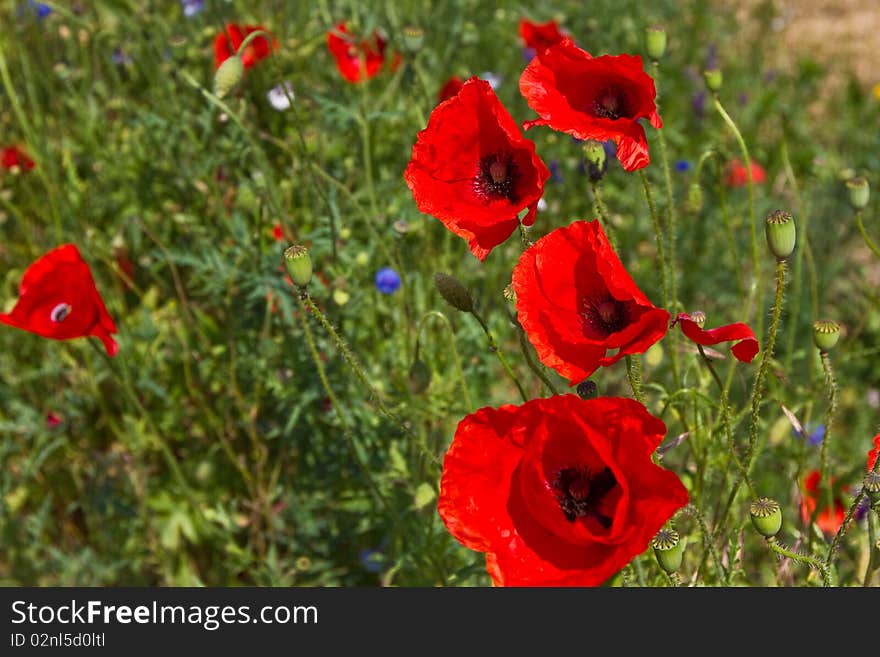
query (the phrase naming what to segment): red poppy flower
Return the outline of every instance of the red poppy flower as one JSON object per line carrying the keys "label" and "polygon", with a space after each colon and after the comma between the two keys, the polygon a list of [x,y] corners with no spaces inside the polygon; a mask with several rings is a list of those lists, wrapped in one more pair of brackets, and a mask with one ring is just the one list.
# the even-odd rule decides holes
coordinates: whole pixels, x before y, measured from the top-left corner
{"label": "red poppy flower", "polygon": [[558,24],[555,20],[541,24],[532,22],[526,19],[522,19],[519,24],[519,34],[525,47],[533,49],[536,53],[541,52],[561,41],[565,36],[559,29]]}
{"label": "red poppy flower", "polygon": [[[611,365],[627,354],[642,353],[666,334],[670,314],[665,310],[655,307],[639,289],[624,268],[598,221],[579,221],[549,233],[524,252],[512,274],[519,320],[541,361],[575,385],[602,366]],[[618,350],[613,355],[605,356],[609,350]]]}
{"label": "red poppy flower", "polygon": [[[247,25],[227,24],[225,30],[216,35],[214,43],[215,69],[219,67],[224,61],[236,53],[238,49],[247,36],[256,31],[268,31],[261,25]],[[271,43],[265,36],[255,38],[244,50],[241,56],[244,68],[248,69],[261,60],[269,56],[274,48],[278,48],[277,40],[273,39]]]}
{"label": "red poppy flower", "polygon": [[825,534],[836,534],[843,522],[846,512],[844,505],[838,494],[834,493],[833,510],[827,507],[826,494],[824,487],[820,490],[820,474],[817,469],[807,474],[803,481],[800,511],[802,520],[808,524],[817,506],[817,501],[821,502],[822,508],[816,518],[816,523]]}
{"label": "red poppy flower", "polygon": [[678,323],[684,335],[694,342],[703,346],[715,345],[723,342],[738,341],[732,348],[733,355],[742,362],[751,362],[759,350],[759,345],[752,330],[744,323],[735,323],[704,331],[687,313],[680,313],[672,324]]}
{"label": "red poppy flower", "polygon": [[542,118],[523,123],[525,129],[538,125],[545,125],[578,138],[602,141],[613,140],[617,147],[617,155],[625,170],[632,171],[648,165],[650,160],[645,132],[639,120],[646,117],[654,128],[662,128],[662,121],[657,112],[654,100],[656,93],[653,80],[644,72],[641,57],[627,54],[594,57],[576,46],[571,39],[566,38],[539,54],[527,66],[520,79],[520,90],[530,106]]}
{"label": "red poppy flower", "polygon": [[0,167],[9,170],[16,166],[21,170],[32,170],[35,166],[35,162],[19,147],[14,145],[0,149]]}
{"label": "red poppy flower", "polygon": [[437,511],[453,536],[467,548],[486,553],[487,569],[496,585],[519,586],[594,586],[602,583],[648,547],[649,541],[674,512],[688,502],[687,492],[675,474],[652,463],[651,455],[667,431],[663,422],[649,414],[640,403],[619,397],[583,400],[572,394],[535,399],[522,405],[481,409],[461,420],[444,461]]}
{"label": "red poppy flower", "polygon": [[445,83],[438,93],[438,102],[442,102],[455,96],[460,90],[464,84],[460,77],[456,76],[452,76]]}
{"label": "red poppy flower", "polygon": [[272,228],[273,238],[277,241],[284,241],[285,237],[283,229],[280,223],[275,223]]}
{"label": "red poppy flower", "polygon": [[456,96],[440,104],[433,110],[426,128],[419,133],[404,177],[420,210],[439,219],[454,233],[466,239],[474,255],[483,260],[494,247],[506,240],[519,224],[518,213],[528,208],[522,224],[531,225],[534,221],[538,204],[550,172],[535,152],[535,144],[523,137],[519,127],[501,103],[487,82],[473,77],[466,82]]}
{"label": "red poppy flower", "polygon": [[[344,22],[336,25],[332,30],[327,32],[327,46],[336,61],[337,68],[345,80],[352,83],[357,83],[374,77],[381,69],[385,61],[385,53],[387,42],[378,30],[374,30],[371,37],[364,39],[359,39],[348,32],[347,26]],[[396,53],[391,63],[392,70],[396,70],[401,60],[400,54]]]}
{"label": "red poppy flower", "polygon": [[0,313],[0,322],[52,339],[68,339],[91,335],[100,338],[111,357],[117,353],[118,345],[109,334],[117,332],[115,324],[109,314],[97,290],[89,268],[74,244],[65,244],[45,254],[27,268],[20,285],[20,297],[9,315]]}
{"label": "red poppy flower", "polygon": [[880,434],[874,437],[874,447],[868,453],[867,470],[871,470],[873,469],[880,454]]}
{"label": "red poppy flower", "polygon": [[[748,173],[745,167],[739,159],[734,159],[728,163],[725,179],[726,185],[730,187],[741,187],[748,185]],[[762,183],[766,180],[766,174],[764,168],[752,160],[750,163],[753,183],[757,184]]]}

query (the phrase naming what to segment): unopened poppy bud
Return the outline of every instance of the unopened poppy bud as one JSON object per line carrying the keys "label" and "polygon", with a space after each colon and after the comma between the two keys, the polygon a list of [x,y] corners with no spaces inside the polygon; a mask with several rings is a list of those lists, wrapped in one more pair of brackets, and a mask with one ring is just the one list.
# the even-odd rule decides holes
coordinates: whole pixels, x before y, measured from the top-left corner
{"label": "unopened poppy bud", "polygon": [[286,268],[291,279],[294,284],[301,288],[307,287],[311,279],[313,271],[312,264],[308,249],[302,245],[294,245],[287,248],[284,252],[284,256]]}
{"label": "unopened poppy bud", "polygon": [[680,537],[677,531],[667,528],[663,528],[656,534],[652,540],[652,546],[659,565],[666,573],[672,573],[676,571],[680,568],[683,558],[685,543]]}
{"label": "unopened poppy bud", "polygon": [[872,470],[867,473],[863,481],[863,486],[866,493],[872,504],[877,504],[880,500],[880,473],[876,472]]}
{"label": "unopened poppy bud", "polygon": [[586,140],[582,146],[585,159],[586,168],[591,180],[595,182],[602,179],[607,169],[607,158],[604,146],[601,142],[593,140]]}
{"label": "unopened poppy bud", "polygon": [[701,185],[697,182],[692,182],[688,188],[687,207],[690,212],[694,214],[698,213],[702,209],[703,203],[703,195]]}
{"label": "unopened poppy bud", "polygon": [[838,323],[830,320],[819,320],[813,323],[813,337],[816,347],[822,352],[826,352],[830,350],[837,344],[840,333],[840,327]]}
{"label": "unopened poppy bud", "polygon": [[407,26],[403,28],[403,38],[406,49],[411,53],[416,53],[421,49],[424,41],[424,33],[423,29],[417,26]]}
{"label": "unopened poppy bud", "polygon": [[580,398],[586,400],[593,399],[598,396],[598,389],[597,385],[594,381],[587,379],[578,384],[576,391]]}
{"label": "unopened poppy bud", "polygon": [[474,307],[472,297],[469,291],[458,280],[451,276],[443,273],[437,272],[434,276],[435,285],[438,291],[445,301],[455,308],[463,312],[472,312]]}
{"label": "unopened poppy bud", "polygon": [[704,71],[703,74],[706,86],[711,92],[716,93],[722,88],[723,76],[721,70],[717,68],[713,68]]}
{"label": "unopened poppy bud", "polygon": [[776,210],[768,216],[765,223],[765,234],[768,246],[772,254],[779,260],[786,260],[794,250],[796,241],[796,229],[794,220],[791,214],[781,210]]}
{"label": "unopened poppy bud", "polygon": [[655,61],[659,60],[664,56],[667,44],[667,35],[664,27],[657,25],[646,27],[645,36],[646,34],[646,51],[649,58]]}
{"label": "unopened poppy bud", "polygon": [[215,73],[214,78],[214,94],[219,98],[225,97],[242,79],[244,72],[244,67],[242,59],[236,55],[232,55],[223,61]]}
{"label": "unopened poppy bud", "polygon": [[862,210],[867,206],[870,196],[870,189],[868,181],[862,177],[855,177],[846,181],[846,185],[849,193],[849,198],[851,206],[856,210]]}
{"label": "unopened poppy bud", "polygon": [[416,359],[413,363],[409,371],[408,380],[408,386],[410,391],[414,394],[419,394],[427,390],[431,381],[431,372],[429,367],[421,360]]}
{"label": "unopened poppy bud", "polygon": [[706,319],[706,314],[702,311],[695,311],[689,314],[690,319],[695,323],[701,328],[705,325]]}
{"label": "unopened poppy bud", "polygon": [[771,538],[775,536],[781,528],[782,522],[782,516],[779,504],[775,500],[765,497],[753,501],[750,506],[750,513],[751,519],[756,531],[766,538]]}

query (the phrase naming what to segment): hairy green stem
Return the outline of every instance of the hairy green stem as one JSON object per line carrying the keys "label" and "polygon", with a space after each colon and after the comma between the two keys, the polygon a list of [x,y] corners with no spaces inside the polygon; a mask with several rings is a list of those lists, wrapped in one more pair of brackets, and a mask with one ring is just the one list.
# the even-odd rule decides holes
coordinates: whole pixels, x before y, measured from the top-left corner
{"label": "hairy green stem", "polygon": [[806,555],[795,552],[781,545],[773,538],[773,537],[766,539],[766,543],[773,552],[797,562],[811,566],[819,572],[823,582],[823,587],[833,587],[833,582],[831,572],[828,564],[810,555]]}
{"label": "hairy green stem", "polygon": [[880,257],[880,249],[872,239],[868,235],[864,227],[861,210],[857,210],[855,213],[857,227],[865,243],[875,256]]}
{"label": "hairy green stem", "polygon": [[652,220],[658,256],[664,308],[669,308],[670,303],[667,276],[665,264],[666,260],[663,235],[659,217],[655,204],[652,191],[644,169],[638,169]]}
{"label": "hairy green stem", "polygon": [[870,587],[874,568],[874,552],[876,548],[877,539],[874,516],[869,512],[867,517],[868,533],[868,555],[865,573],[863,579],[863,587]]}
{"label": "hairy green stem", "polygon": [[[854,499],[829,548],[825,561],[826,565],[830,564],[834,557],[845,535],[862,499],[868,494],[863,485]],[[880,472],[880,456],[875,461],[873,468],[873,472]]]}
{"label": "hairy green stem", "polygon": [[440,319],[446,329],[448,336],[457,376],[459,379],[465,405],[467,409],[472,409],[473,406],[467,384],[463,371],[460,357],[455,340],[454,332],[451,324],[446,315],[439,311],[433,310],[426,313],[421,319],[417,328],[416,338],[415,357],[418,359],[421,334],[424,327],[429,319],[433,317]]}
{"label": "hairy green stem", "polygon": [[[829,355],[827,351],[821,351],[820,356],[825,377],[825,383],[828,394],[828,405],[825,415],[825,432],[822,442],[820,453],[819,484],[820,490],[824,488],[827,496],[827,509],[834,509],[833,491],[827,463],[828,459],[828,447],[832,433],[832,427],[838,403],[838,390]],[[820,505],[816,504],[811,523],[815,521]]]}
{"label": "hairy green stem", "polygon": [[633,394],[634,399],[640,403],[644,404],[644,398],[642,390],[641,371],[641,363],[638,356],[625,355],[627,374]]}
{"label": "hairy green stem", "polygon": [[529,367],[536,375],[553,395],[561,394],[553,383],[542,370],[540,365],[536,362],[531,353],[532,346],[528,342],[526,334],[522,327],[517,323],[517,331],[519,339],[520,347],[526,362]]}
{"label": "hairy green stem", "polygon": [[505,370],[516,386],[524,402],[529,400],[527,395],[518,378],[512,369],[497,343],[494,336],[481,316],[475,310],[470,313],[476,318],[483,330],[487,338],[488,342],[489,350],[494,353]]}

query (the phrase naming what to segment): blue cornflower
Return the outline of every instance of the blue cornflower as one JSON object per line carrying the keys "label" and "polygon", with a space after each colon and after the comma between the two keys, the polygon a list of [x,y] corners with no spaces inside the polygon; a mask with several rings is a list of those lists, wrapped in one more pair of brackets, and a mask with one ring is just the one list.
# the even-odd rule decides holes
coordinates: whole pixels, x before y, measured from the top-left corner
{"label": "blue cornflower", "polygon": [[676,171],[684,173],[691,169],[691,163],[687,160],[682,159],[675,162],[675,167]]}
{"label": "blue cornflower", "polygon": [[810,424],[804,429],[805,433],[802,434],[793,428],[793,435],[796,437],[805,437],[809,445],[816,446],[821,445],[824,439],[826,429],[824,424],[814,425]]}
{"label": "blue cornflower", "polygon": [[371,573],[379,573],[383,568],[383,554],[377,549],[368,548],[361,551],[359,555],[359,559],[364,569]]}
{"label": "blue cornflower", "polygon": [[556,160],[551,160],[548,164],[548,168],[551,174],[551,180],[556,183],[562,183],[564,180],[559,162]]}
{"label": "blue cornflower", "polygon": [[181,0],[181,3],[184,15],[189,18],[202,11],[204,7],[204,0]]}
{"label": "blue cornflower", "polygon": [[39,19],[43,19],[50,15],[52,11],[51,7],[43,3],[33,0],[29,0],[28,4],[35,13]]}
{"label": "blue cornflower", "polygon": [[400,288],[401,284],[401,279],[398,273],[392,269],[387,267],[381,269],[376,273],[375,280],[375,284],[377,289],[384,294],[392,294]]}

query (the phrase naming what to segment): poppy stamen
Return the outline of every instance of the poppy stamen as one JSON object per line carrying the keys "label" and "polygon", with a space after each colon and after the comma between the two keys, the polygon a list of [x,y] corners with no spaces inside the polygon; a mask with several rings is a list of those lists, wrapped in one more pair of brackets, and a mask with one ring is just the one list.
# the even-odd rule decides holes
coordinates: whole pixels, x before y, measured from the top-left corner
{"label": "poppy stamen", "polygon": [[629,322],[629,314],[625,305],[619,301],[610,297],[600,297],[584,299],[582,315],[588,328],[600,334],[603,338],[624,328]]}
{"label": "poppy stamen", "polygon": [[477,173],[473,181],[474,191],[478,197],[488,201],[505,198],[511,202],[516,202],[515,185],[518,175],[517,169],[511,153],[502,151],[484,157],[480,160]]}
{"label": "poppy stamen", "polygon": [[626,99],[621,90],[605,88],[597,97],[593,102],[592,108],[594,115],[603,118],[609,119],[613,121],[619,119],[627,114]]}
{"label": "poppy stamen", "polygon": [[607,466],[594,475],[588,467],[567,467],[558,471],[551,485],[558,503],[565,517],[569,522],[574,522],[577,518],[592,517],[606,529],[611,526],[613,519],[600,512],[598,508],[602,501],[617,484],[615,476]]}

